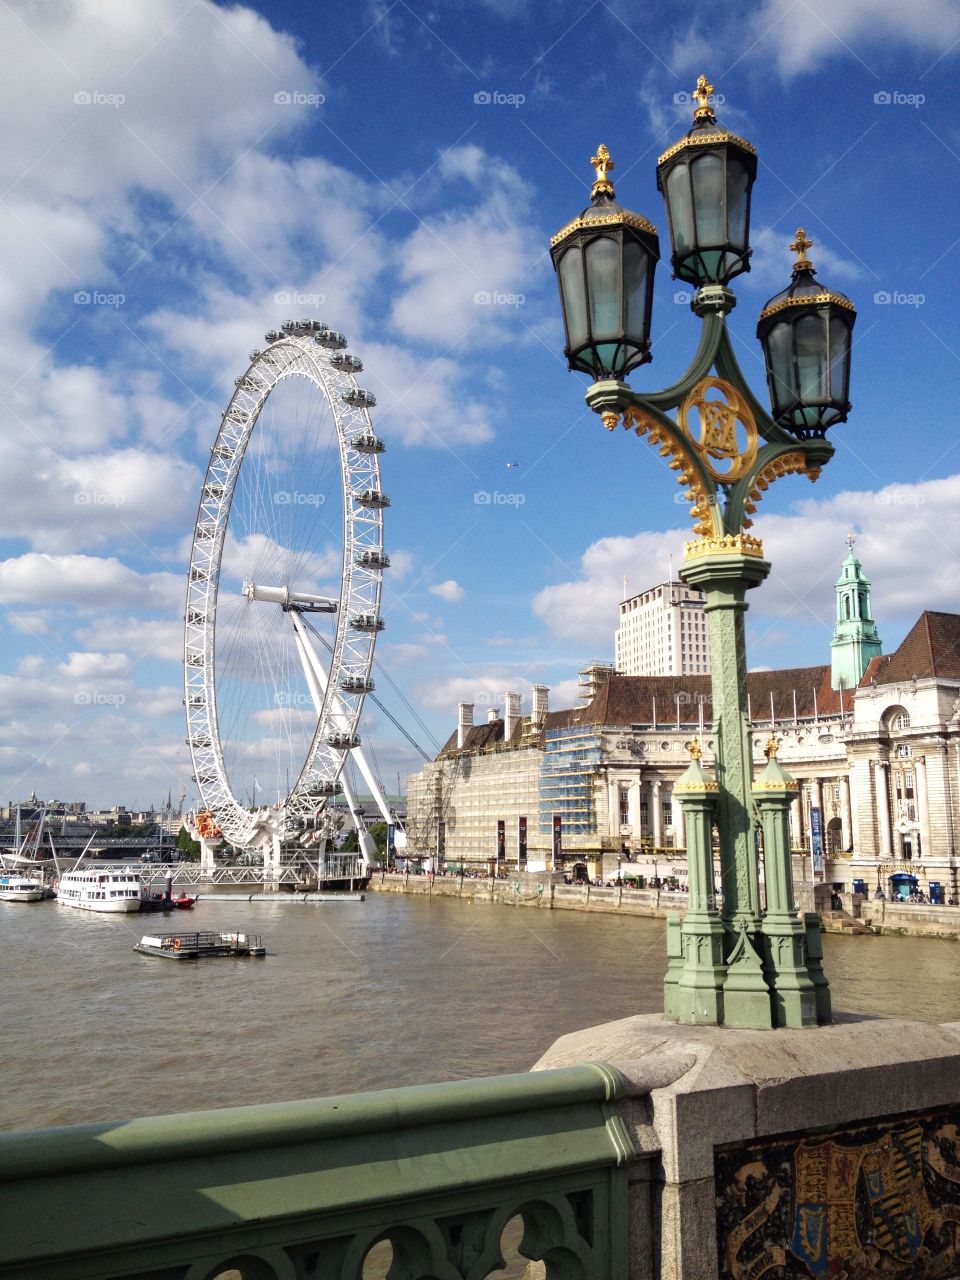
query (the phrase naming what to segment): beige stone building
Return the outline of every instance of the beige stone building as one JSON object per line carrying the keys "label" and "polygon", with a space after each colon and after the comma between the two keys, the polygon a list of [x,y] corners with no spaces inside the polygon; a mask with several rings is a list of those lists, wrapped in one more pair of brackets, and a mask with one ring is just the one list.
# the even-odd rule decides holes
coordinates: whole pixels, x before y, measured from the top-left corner
{"label": "beige stone building", "polygon": [[[611,672],[586,706],[550,711],[547,690],[538,685],[528,717],[521,716],[514,693],[510,713],[473,726],[472,708],[461,704],[458,728],[433,762],[410,779],[407,806],[408,837],[415,853],[442,866],[510,871],[563,868],[609,879],[619,874],[686,881],[684,819],[673,788],[688,762],[687,746],[695,735],[703,742],[705,766],[713,763],[709,676],[625,676]],[[833,688],[831,665],[749,674],[750,713],[755,768],[763,768],[765,741],[775,733],[781,762],[801,783],[790,819],[796,874],[808,880],[812,873],[847,890],[901,895],[917,888],[929,896],[958,897],[958,847],[960,843],[960,615],[925,612],[893,654],[870,658],[855,689]]]}

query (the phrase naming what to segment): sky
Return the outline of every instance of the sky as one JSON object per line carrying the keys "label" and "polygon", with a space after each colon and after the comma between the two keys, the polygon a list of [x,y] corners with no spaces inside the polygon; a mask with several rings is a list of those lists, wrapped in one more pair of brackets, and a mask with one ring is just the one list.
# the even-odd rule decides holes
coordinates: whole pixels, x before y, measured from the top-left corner
{"label": "sky", "polygon": [[[653,311],[653,362],[631,376],[638,390],[665,387],[684,371],[699,338],[686,286],[670,279],[669,238],[655,176],[657,156],[691,126],[691,92],[701,71],[715,84],[718,119],[758,147],[751,227],[752,271],[733,282],[739,304],[729,320],[741,368],[766,401],[756,318],[765,301],[789,283],[793,234],[805,226],[819,278],[856,302],[850,420],[831,433],[838,452],[816,484],[791,476],[768,490],[755,522],[773,572],[749,600],[749,665],[775,667],[828,662],[836,580],[850,530],[869,579],[884,652],[892,650],[924,608],[958,612],[960,461],[953,405],[960,360],[958,313],[960,130],[955,107],[960,45],[960,10],[952,0],[729,0],[723,5],[618,1],[442,0],[223,5],[204,0],[6,0],[0,5],[2,197],[0,461],[0,800],[41,797],[146,807],[182,790],[195,803],[182,709],[182,620],[190,539],[208,453],[248,352],[286,318],[314,316],[346,334],[378,403],[387,551],[378,693],[429,755],[450,734],[461,699],[485,710],[545,682],[553,708],[575,703],[579,667],[612,657],[619,602],[678,568],[690,523],[671,471],[632,433],[609,434],[582,401],[588,380],[567,371],[549,236],[587,204],[596,145],[611,148],[618,200],[654,221],[662,235]],[[421,758],[369,701],[362,731],[391,792]]]}

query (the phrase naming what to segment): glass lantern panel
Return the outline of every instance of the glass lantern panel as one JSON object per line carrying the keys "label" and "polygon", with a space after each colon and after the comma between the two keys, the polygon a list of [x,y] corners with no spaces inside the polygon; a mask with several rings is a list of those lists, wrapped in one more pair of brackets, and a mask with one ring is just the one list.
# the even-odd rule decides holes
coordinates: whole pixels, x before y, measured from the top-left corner
{"label": "glass lantern panel", "polygon": [[687,166],[682,163],[669,172],[666,183],[666,193],[675,253],[682,254],[688,252],[693,246],[694,239],[691,198]]}
{"label": "glass lantern panel", "polygon": [[566,320],[568,341],[571,348],[579,347],[588,340],[585,287],[580,248],[574,247],[565,252],[559,263],[559,275],[562,301]]}
{"label": "glass lantern panel", "polygon": [[745,164],[732,155],[727,162],[727,231],[729,245],[741,254],[747,249],[747,232],[748,189],[749,175]]}
{"label": "glass lantern panel", "polygon": [[646,331],[646,305],[648,290],[648,274],[649,256],[645,248],[636,241],[628,240],[624,246],[623,257],[625,308],[624,326],[626,334],[639,344],[643,344],[648,338]]}
{"label": "glass lantern panel", "polygon": [[816,403],[829,399],[827,381],[828,367],[827,336],[824,322],[819,315],[808,314],[801,317],[794,325],[794,342],[799,381],[800,399],[805,403]]}
{"label": "glass lantern panel", "polygon": [[793,325],[785,319],[774,326],[766,339],[774,401],[773,408],[776,416],[794,404],[797,398],[797,390],[794,374],[793,351]]}
{"label": "glass lantern panel", "polygon": [[850,337],[850,330],[846,320],[834,314],[830,321],[830,395],[832,400],[844,406],[848,398],[848,389],[847,385],[849,365]]}
{"label": "glass lantern panel", "polygon": [[590,242],[585,251],[585,261],[588,289],[591,335],[594,341],[619,335],[621,328],[621,247],[617,241],[607,237],[602,237]]}
{"label": "glass lantern panel", "polygon": [[724,203],[724,160],[720,155],[710,153],[696,158],[691,164],[691,179],[695,198],[697,238],[700,248],[725,245],[727,239]]}

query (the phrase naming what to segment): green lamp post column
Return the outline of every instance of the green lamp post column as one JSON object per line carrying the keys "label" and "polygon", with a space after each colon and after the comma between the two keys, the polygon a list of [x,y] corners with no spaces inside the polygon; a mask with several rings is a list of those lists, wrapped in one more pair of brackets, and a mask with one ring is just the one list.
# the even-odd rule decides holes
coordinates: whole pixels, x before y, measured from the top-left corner
{"label": "green lamp post column", "polygon": [[[668,210],[674,275],[696,286],[691,308],[702,324],[699,345],[685,374],[665,390],[636,392],[625,378],[651,359],[652,288],[660,241],[651,222],[615,203],[609,151],[597,148],[591,206],[553,236],[551,251],[560,287],[569,367],[594,377],[585,399],[610,432],[620,425],[655,447],[686,491],[695,539],[685,545],[681,578],[704,591],[710,627],[716,789],[695,760],[681,782],[691,786],[683,801],[689,831],[688,864],[692,893],[687,924],[669,924],[665,1011],[683,1022],[714,1022],[747,1027],[804,1026],[829,1019],[829,998],[812,921],[800,922],[793,899],[785,815],[790,795],[753,780],[744,625],[747,591],[764,581],[770,569],[749,519],[772,481],[796,473],[815,481],[834,452],[826,429],[847,420],[854,306],[849,299],[819,282],[805,251],[812,245],[801,227],[791,248],[798,254],[788,288],[768,301],[757,320],[773,414],[761,407],[739,367],[726,324],[737,300],[728,283],[749,268],[749,213],[757,162],[753,144],[719,126],[712,108],[713,86],[701,75],[693,96],[698,102],[692,129],[661,155],[656,176]],[[693,881],[713,887],[710,825],[715,807],[719,836],[723,906],[704,905]],[[762,902],[755,828],[759,819],[766,837],[766,905]]]}
{"label": "green lamp post column", "polygon": [[685,1023],[714,1025],[724,1022],[723,983],[726,973],[724,954],[724,925],[717,910],[713,864],[712,836],[720,790],[719,783],[702,769],[700,744],[696,740],[690,745],[691,763],[673,790],[682,805],[687,836],[688,910],[682,922],[678,914],[668,918],[668,931],[671,936],[670,952],[675,962],[666,975],[664,993],[664,1014]]}
{"label": "green lamp post column", "polygon": [[790,848],[789,809],[798,792],[798,782],[783,770],[777,758],[777,740],[771,736],[766,747],[767,765],[754,784],[753,795],[763,834],[766,910],[762,925],[765,970],[774,1005],[774,1018],[777,1026],[803,1027],[831,1021],[829,990],[819,966],[807,966],[807,924],[799,920],[794,894]]}

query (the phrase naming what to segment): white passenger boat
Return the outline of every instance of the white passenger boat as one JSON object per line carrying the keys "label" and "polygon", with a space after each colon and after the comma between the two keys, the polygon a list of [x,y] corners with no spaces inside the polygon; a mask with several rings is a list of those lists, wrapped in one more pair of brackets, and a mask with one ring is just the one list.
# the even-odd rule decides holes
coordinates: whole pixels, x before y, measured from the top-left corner
{"label": "white passenger boat", "polygon": [[0,901],[17,902],[31,902],[41,900],[44,896],[44,886],[40,880],[13,873],[3,872],[0,876]]}
{"label": "white passenger boat", "polygon": [[142,886],[139,876],[129,868],[115,870],[91,867],[66,872],[61,876],[57,892],[57,900],[61,905],[100,912],[135,912],[140,910],[142,895]]}

